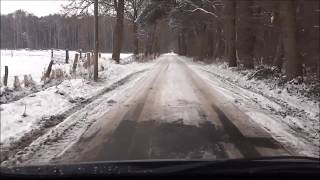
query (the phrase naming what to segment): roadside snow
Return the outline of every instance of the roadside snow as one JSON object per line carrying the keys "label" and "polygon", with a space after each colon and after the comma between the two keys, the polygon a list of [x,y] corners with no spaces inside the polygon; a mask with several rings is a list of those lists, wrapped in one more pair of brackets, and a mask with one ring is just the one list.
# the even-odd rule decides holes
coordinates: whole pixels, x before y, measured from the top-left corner
{"label": "roadside snow", "polygon": [[48,131],[44,134],[38,138],[33,140],[32,143],[22,150],[17,153],[13,153],[6,161],[3,161],[1,165],[5,166],[12,165],[17,165],[30,164],[37,165],[44,164],[42,165],[50,164],[57,158],[59,158],[64,152],[81,138],[84,132],[100,118],[108,113],[110,109],[126,100],[127,96],[122,95],[131,90],[134,85],[136,85],[137,81],[141,80],[148,71],[145,71],[140,74],[134,77],[130,77],[124,84],[111,91],[100,96],[96,99],[84,107],[68,116],[64,121],[53,127]]}
{"label": "roadside snow", "polygon": [[266,81],[254,78],[248,80],[248,74],[254,73],[249,71],[250,72],[237,71],[232,68],[228,68],[226,64],[222,63],[206,64],[197,62],[193,62],[191,58],[182,57],[183,60],[188,62],[189,66],[202,77],[208,81],[216,89],[223,95],[250,116],[254,122],[260,125],[285,147],[294,151],[299,154],[309,156],[319,157],[320,137],[320,132],[319,109],[320,105],[318,100],[307,97],[295,92],[288,92],[289,86],[301,86],[296,88],[304,87],[300,85],[285,84],[284,86],[279,87]]}
{"label": "roadside snow", "polygon": [[[64,118],[63,116],[65,112],[86,101],[120,80],[131,74],[148,69],[154,63],[138,63],[134,62],[126,65],[119,65],[110,60],[111,55],[107,54],[103,54],[100,60],[100,71],[99,73],[100,81],[96,83],[91,80],[88,80],[82,76],[78,76],[64,80],[61,84],[51,87],[39,92],[30,94],[30,95],[19,100],[6,104],[1,104],[1,143],[3,147],[5,147],[18,140],[27,133],[38,128],[48,121],[58,121]],[[130,58],[130,54],[126,54],[122,57]]]}

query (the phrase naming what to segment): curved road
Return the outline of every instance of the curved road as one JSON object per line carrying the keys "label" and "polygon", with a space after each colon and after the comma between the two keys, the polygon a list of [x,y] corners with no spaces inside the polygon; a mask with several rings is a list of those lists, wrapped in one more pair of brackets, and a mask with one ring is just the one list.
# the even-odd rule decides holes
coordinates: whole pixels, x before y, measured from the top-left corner
{"label": "curved road", "polygon": [[114,160],[168,159],[212,159],[253,157],[279,155],[288,155],[289,153],[265,131],[257,125],[234,105],[217,92],[206,82],[194,72],[178,56],[166,55],[160,58],[159,63],[126,94],[127,98],[125,102],[116,105],[111,111],[107,113],[86,131],[83,136],[60,157],[53,163],[63,163],[97,161]]}

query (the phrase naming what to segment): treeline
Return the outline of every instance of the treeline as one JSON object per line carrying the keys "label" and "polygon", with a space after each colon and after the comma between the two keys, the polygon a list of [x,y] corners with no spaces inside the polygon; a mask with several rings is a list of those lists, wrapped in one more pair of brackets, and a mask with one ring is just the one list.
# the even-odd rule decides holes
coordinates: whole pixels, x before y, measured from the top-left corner
{"label": "treeline", "polygon": [[144,10],[139,20],[140,24],[148,31],[155,31],[149,28],[157,25],[161,20],[166,19],[177,34],[178,43],[177,52],[181,55],[191,56],[200,61],[205,61],[209,63],[218,59],[223,59],[227,61],[230,67],[238,67],[251,69],[258,65],[268,65],[276,67],[278,71],[285,72],[289,80],[299,76],[304,76],[307,70],[312,73],[319,72],[319,23],[320,9],[318,0],[206,0],[150,0],[148,5]]}
{"label": "treeline", "polygon": [[[5,15],[1,15],[1,49],[18,49],[22,48],[37,49],[49,49],[53,48],[58,49],[65,49],[76,50],[80,49],[87,50],[92,50],[94,46],[94,21],[93,16],[89,15],[81,16],[71,16],[71,17],[58,14],[42,17],[38,17],[21,10],[19,10],[11,14]],[[114,30],[115,18],[107,16],[99,16],[99,50],[105,52],[112,52],[113,32]],[[123,45],[122,52],[133,52],[133,39],[132,24],[126,21],[123,22],[124,30]]]}

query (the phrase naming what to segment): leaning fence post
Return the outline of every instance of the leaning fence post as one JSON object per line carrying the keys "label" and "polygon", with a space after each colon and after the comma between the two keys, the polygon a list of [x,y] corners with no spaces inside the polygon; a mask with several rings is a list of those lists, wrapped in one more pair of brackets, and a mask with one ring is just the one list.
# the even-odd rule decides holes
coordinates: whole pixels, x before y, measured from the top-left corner
{"label": "leaning fence post", "polygon": [[79,54],[75,54],[75,57],[73,65],[73,72],[75,73],[76,72],[77,64],[79,56]]}
{"label": "leaning fence post", "polygon": [[65,63],[68,64],[69,62],[69,52],[67,48],[66,52],[66,56]]}
{"label": "leaning fence post", "polygon": [[8,78],[8,66],[5,66],[5,73],[3,83],[4,81],[4,86],[7,86]]}
{"label": "leaning fence post", "polygon": [[50,77],[51,69],[52,71],[53,60],[51,60],[47,69],[45,76],[45,78],[49,78]]}

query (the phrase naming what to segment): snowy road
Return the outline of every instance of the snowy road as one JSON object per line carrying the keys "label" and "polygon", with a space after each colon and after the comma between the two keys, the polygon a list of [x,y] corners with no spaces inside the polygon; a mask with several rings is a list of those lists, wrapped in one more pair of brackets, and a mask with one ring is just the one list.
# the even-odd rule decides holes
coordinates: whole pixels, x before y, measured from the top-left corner
{"label": "snowy road", "polygon": [[59,163],[65,163],[95,161],[112,160],[162,159],[209,159],[253,157],[279,155],[288,155],[289,153],[267,133],[257,125],[231,103],[209,86],[181,60],[176,56],[167,55],[149,72],[134,85],[130,91],[126,92],[127,99],[122,103],[116,105],[86,131],[77,142],[52,162]]}
{"label": "snowy road", "polygon": [[168,54],[162,56],[147,70],[130,75],[126,80],[114,89],[101,95],[69,116],[58,125],[36,139],[29,145],[1,164],[6,166],[15,165],[62,164],[96,161],[115,160],[168,159],[214,159],[245,158],[265,156],[298,155],[298,152],[286,147],[282,142],[278,141],[258,123],[252,119],[229,98],[204,78],[190,61],[176,55]]}

